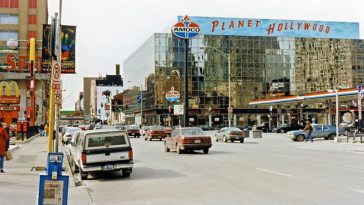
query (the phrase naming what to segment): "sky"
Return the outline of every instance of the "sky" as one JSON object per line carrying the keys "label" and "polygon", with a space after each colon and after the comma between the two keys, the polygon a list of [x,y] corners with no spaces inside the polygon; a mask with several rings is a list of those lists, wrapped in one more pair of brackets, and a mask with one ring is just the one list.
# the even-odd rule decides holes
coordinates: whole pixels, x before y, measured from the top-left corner
{"label": "sky", "polygon": [[[364,4],[364,0],[246,0],[131,0],[62,0],[62,25],[77,25],[76,44],[76,74],[67,74],[62,76],[63,84],[63,110],[73,110],[79,93],[83,91],[83,77],[95,77],[100,75],[115,74],[115,64],[120,64],[123,74],[123,62],[145,41],[154,33],[169,32],[172,25],[176,23],[178,15],[203,16],[272,19],[305,20],[359,22],[360,30],[360,39],[364,39]],[[55,12],[59,11],[59,0],[48,0],[49,17],[54,16]],[[124,84],[127,88],[132,85]]]}

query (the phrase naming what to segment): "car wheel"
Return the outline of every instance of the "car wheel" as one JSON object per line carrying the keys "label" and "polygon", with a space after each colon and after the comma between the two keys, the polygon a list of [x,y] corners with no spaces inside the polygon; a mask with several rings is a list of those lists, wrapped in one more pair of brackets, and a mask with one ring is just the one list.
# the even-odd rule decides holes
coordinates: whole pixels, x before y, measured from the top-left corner
{"label": "car wheel", "polygon": [[281,131],[280,129],[280,133],[284,133],[286,132],[282,129]]}
{"label": "car wheel", "polygon": [[331,140],[334,140],[336,136],[336,134],[331,134],[327,137]]}
{"label": "car wheel", "polygon": [[224,135],[223,140],[225,142],[227,142],[227,139]]}
{"label": "car wheel", "polygon": [[234,141],[235,140],[231,139],[231,143],[234,143]]}
{"label": "car wheel", "polygon": [[243,137],[240,141],[240,143],[244,143],[244,139]]}
{"label": "car wheel", "polygon": [[145,137],[145,141],[147,141],[147,137]]}
{"label": "car wheel", "polygon": [[130,177],[131,173],[130,171],[124,171],[123,169],[122,174],[124,177]]}
{"label": "car wheel", "polygon": [[176,152],[177,154],[181,154],[182,152],[182,151],[179,145],[177,144],[176,148]]}
{"label": "car wheel", "polygon": [[305,137],[304,135],[298,135],[296,138],[296,140],[300,142],[304,141]]}
{"label": "car wheel", "polygon": [[209,150],[208,148],[204,148],[203,151],[204,154],[208,154]]}
{"label": "car wheel", "polygon": [[166,141],[164,144],[165,152],[170,152],[170,149],[168,147]]}
{"label": "car wheel", "polygon": [[217,136],[215,141],[218,142],[218,139]]}
{"label": "car wheel", "polygon": [[162,138],[160,138],[160,141],[162,141]]}
{"label": "car wheel", "polygon": [[149,141],[152,141],[152,138],[149,138]]}

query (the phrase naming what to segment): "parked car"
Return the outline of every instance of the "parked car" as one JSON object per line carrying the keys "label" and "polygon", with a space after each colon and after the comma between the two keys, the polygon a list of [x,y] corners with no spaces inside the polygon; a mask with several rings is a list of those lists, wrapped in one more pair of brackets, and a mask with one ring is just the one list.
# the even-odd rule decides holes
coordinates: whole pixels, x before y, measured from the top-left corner
{"label": "parked car", "polygon": [[115,124],[114,127],[119,130],[125,130],[125,125],[121,124]]}
{"label": "parked car", "polygon": [[[319,124],[314,124],[312,125],[313,129],[312,136],[314,138],[323,138],[327,140],[329,139],[333,140],[336,136],[336,127],[331,125]],[[307,134],[305,131],[301,130],[297,130],[295,131],[291,131],[287,132],[288,137],[292,139],[294,141],[304,141],[305,138]],[[343,128],[339,128],[339,135],[345,135],[345,129]]]}
{"label": "parked car", "polygon": [[229,141],[233,142],[235,141],[239,141],[242,143],[244,143],[244,138],[249,136],[249,133],[246,131],[242,131],[241,129],[234,127],[225,127],[217,131],[216,135],[215,133],[216,142],[221,141],[227,142]]}
{"label": "parked car", "polygon": [[260,130],[264,132],[270,132],[269,123],[267,122],[262,123],[261,125],[257,126],[256,127],[257,130]]}
{"label": "parked car", "polygon": [[179,154],[183,152],[181,151],[192,150],[190,151],[199,150],[203,150],[204,153],[207,154],[212,145],[210,136],[206,135],[202,129],[198,127],[183,127],[181,128],[177,128],[172,132],[171,136],[169,136],[165,138],[164,147],[166,152],[169,152],[170,150],[174,150]]}
{"label": "parked car", "polygon": [[83,180],[87,179],[89,173],[98,172],[103,172],[122,171],[122,173],[125,177],[129,177],[132,172],[133,164],[133,150],[128,136],[125,131],[113,130],[92,130],[81,132],[77,138],[76,136],[71,142],[70,157],[71,155],[71,168],[75,173],[80,172],[81,177]]}
{"label": "parked car", "polygon": [[140,138],[141,133],[140,129],[138,125],[130,125],[126,127],[126,131],[129,137],[130,136],[134,136],[136,138]]}
{"label": "parked car", "polygon": [[67,144],[72,138],[72,135],[77,131],[82,131],[81,128],[77,127],[67,127],[66,126],[65,131],[62,137],[62,142],[63,144]]}
{"label": "parked car", "polygon": [[303,129],[304,127],[298,124],[286,124],[282,125],[282,126],[275,129],[275,132],[278,133],[285,133],[289,131],[298,130]]}

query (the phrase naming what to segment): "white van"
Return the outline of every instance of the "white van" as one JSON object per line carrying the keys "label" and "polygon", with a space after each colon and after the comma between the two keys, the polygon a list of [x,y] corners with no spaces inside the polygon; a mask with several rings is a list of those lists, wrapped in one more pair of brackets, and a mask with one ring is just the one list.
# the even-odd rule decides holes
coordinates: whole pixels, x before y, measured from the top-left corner
{"label": "white van", "polygon": [[75,173],[79,171],[82,179],[87,179],[89,172],[102,172],[119,171],[121,170],[124,176],[129,177],[132,172],[133,164],[133,152],[129,138],[125,131],[115,130],[92,130],[88,131],[83,131],[71,141],[71,146],[70,150],[71,154],[71,167]]}

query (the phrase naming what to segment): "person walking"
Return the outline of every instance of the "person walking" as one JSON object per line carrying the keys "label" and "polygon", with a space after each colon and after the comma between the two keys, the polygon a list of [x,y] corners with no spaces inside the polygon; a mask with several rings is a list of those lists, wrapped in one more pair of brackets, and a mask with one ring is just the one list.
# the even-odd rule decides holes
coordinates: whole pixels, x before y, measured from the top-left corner
{"label": "person walking", "polygon": [[44,136],[47,136],[48,134],[48,124],[47,122],[44,126]]}
{"label": "person walking", "polygon": [[307,123],[304,129],[302,130],[305,131],[307,133],[305,138],[305,142],[307,142],[308,139],[311,139],[312,144],[313,143],[313,139],[311,133],[312,135],[313,128],[310,121],[307,121]]}
{"label": "person walking", "polygon": [[40,136],[45,136],[45,134],[44,131],[45,133],[44,129],[45,129],[43,124],[40,124],[39,127],[39,132]]}
{"label": "person walking", "polygon": [[7,145],[9,140],[9,136],[3,126],[1,122],[0,125],[0,173],[4,173],[4,169],[5,152],[9,150],[8,149],[9,147]]}

